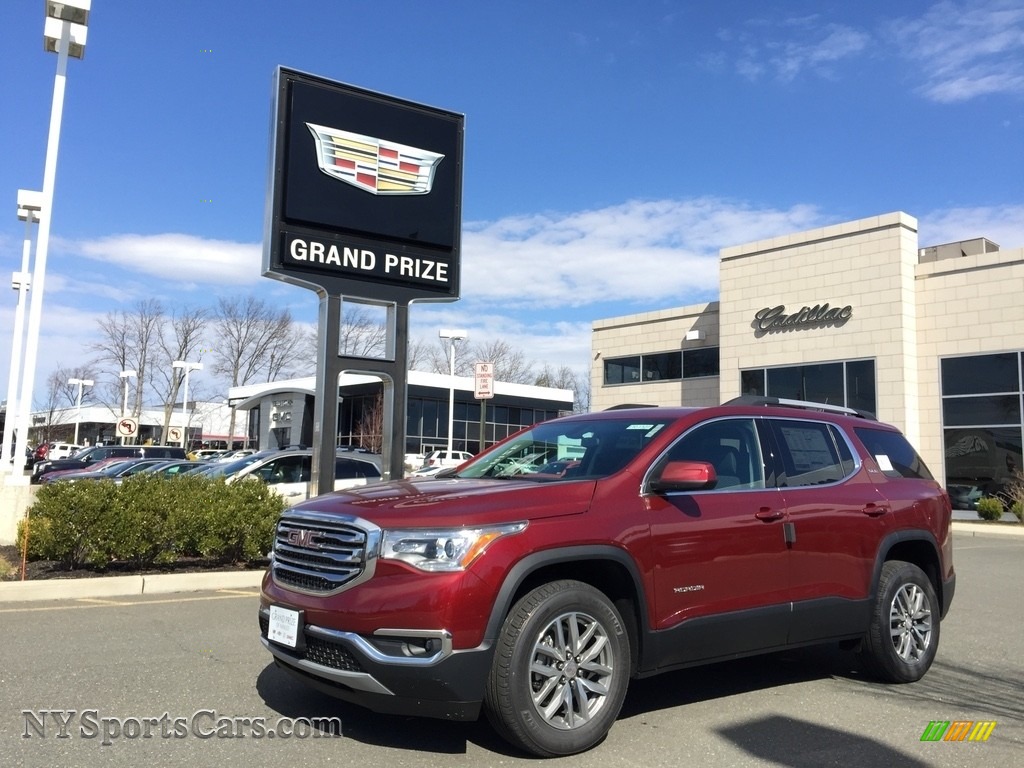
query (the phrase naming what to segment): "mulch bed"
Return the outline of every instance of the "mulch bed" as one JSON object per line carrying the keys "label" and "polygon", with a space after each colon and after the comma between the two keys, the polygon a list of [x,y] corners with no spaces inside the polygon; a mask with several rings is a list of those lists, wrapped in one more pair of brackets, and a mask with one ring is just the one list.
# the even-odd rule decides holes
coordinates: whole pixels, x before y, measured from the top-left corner
{"label": "mulch bed", "polygon": [[[214,559],[190,558],[171,563],[139,568],[132,563],[115,561],[102,568],[82,568],[70,570],[55,561],[36,560],[27,562],[25,580],[90,578],[108,576],[140,575],[232,571],[265,568],[268,564],[266,560],[247,563],[237,563]],[[0,556],[16,568],[10,580],[21,580],[21,551],[17,546],[0,545]]]}

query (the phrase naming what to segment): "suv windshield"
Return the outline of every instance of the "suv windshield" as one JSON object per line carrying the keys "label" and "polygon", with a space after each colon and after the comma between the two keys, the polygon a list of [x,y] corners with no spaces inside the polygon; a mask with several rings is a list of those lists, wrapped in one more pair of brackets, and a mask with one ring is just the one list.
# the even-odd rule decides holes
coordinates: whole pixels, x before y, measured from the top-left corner
{"label": "suv windshield", "polygon": [[668,423],[661,420],[595,419],[544,423],[521,433],[505,443],[483,454],[460,471],[456,476],[468,478],[477,477],[510,478],[550,481],[565,479],[598,479],[622,470]]}

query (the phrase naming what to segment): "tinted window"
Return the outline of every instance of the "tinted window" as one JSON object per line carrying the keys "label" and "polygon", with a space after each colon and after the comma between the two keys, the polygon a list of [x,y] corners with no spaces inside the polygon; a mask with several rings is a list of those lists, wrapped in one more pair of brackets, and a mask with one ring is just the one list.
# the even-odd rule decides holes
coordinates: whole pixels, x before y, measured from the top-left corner
{"label": "tinted window", "polygon": [[1006,354],[986,355],[942,359],[941,364],[943,395],[979,394],[1020,391],[1017,353]]}
{"label": "tinted window", "polygon": [[659,380],[674,380],[682,378],[682,356],[680,352],[665,353],[644,355],[642,359],[642,376],[644,381]]}
{"label": "tinted window", "polygon": [[909,442],[900,433],[866,428],[857,428],[855,432],[878,464],[883,473],[889,477],[898,477],[924,479],[933,479],[931,474]]}
{"label": "tinted window", "polygon": [[259,477],[269,484],[308,482],[310,476],[311,456],[286,456],[270,461],[263,466],[255,470],[253,474]]}
{"label": "tinted window", "polygon": [[638,355],[633,357],[623,358],[605,361],[605,384],[635,383],[640,381],[640,359]]}
{"label": "tinted window", "polygon": [[824,423],[780,419],[771,421],[779,444],[785,472],[779,486],[791,487],[815,485],[840,481],[847,475],[836,438],[829,425]]}
{"label": "tinted window", "polygon": [[662,462],[683,460],[708,462],[714,466],[718,479],[714,489],[765,488],[763,464],[755,428],[752,419],[722,419],[704,424],[688,432],[670,448]]}
{"label": "tinted window", "polygon": [[683,378],[691,378],[720,375],[719,347],[684,350],[683,355]]}
{"label": "tinted window", "polygon": [[335,474],[335,479],[370,478],[378,478],[381,476],[375,465],[369,462],[365,462],[348,459],[336,459]]}

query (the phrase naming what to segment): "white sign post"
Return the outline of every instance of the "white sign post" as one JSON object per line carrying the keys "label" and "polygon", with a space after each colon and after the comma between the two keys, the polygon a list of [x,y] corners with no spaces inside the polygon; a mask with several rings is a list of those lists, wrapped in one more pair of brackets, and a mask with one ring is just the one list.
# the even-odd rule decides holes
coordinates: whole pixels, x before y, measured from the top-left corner
{"label": "white sign post", "polygon": [[479,452],[483,451],[486,446],[486,400],[494,398],[494,376],[493,363],[479,362],[475,364],[474,379],[474,397],[480,401]]}

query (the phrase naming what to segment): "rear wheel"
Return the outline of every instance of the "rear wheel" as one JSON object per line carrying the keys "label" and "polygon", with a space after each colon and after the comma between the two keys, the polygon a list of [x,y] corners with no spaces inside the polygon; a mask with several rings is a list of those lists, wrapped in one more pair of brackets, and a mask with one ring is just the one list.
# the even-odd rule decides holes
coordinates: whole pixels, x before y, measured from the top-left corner
{"label": "rear wheel", "polygon": [[872,611],[871,623],[862,648],[862,657],[870,671],[885,682],[903,683],[919,680],[931,666],[937,651],[940,627],[940,608],[933,585],[921,569],[910,563],[890,560],[883,565],[877,596]]}
{"label": "rear wheel", "polygon": [[590,748],[603,739],[617,717],[625,697],[630,671],[628,638],[621,617],[604,593],[582,582],[564,580],[542,585],[519,600],[503,624],[485,696],[488,718],[503,737],[524,750],[543,757],[573,754]]}

